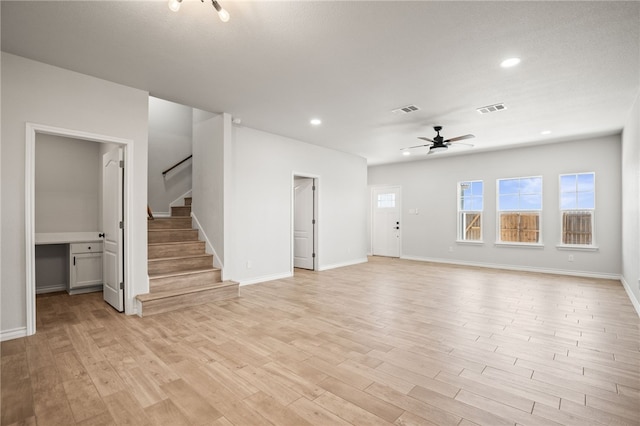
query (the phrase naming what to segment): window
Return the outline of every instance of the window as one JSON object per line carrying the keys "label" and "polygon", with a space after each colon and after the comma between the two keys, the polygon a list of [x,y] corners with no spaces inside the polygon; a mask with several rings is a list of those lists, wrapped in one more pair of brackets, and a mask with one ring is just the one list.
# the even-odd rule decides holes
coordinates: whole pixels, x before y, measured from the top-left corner
{"label": "window", "polygon": [[395,197],[395,193],[387,193],[385,194],[378,194],[377,197],[377,207],[380,208],[394,208],[396,202]]}
{"label": "window", "polygon": [[595,173],[579,173],[577,174],[570,174],[560,175],[560,191],[561,229],[561,243],[567,245],[594,245],[593,237],[595,200]]}
{"label": "window", "polygon": [[483,181],[468,181],[458,183],[458,241],[482,241],[482,222],[483,200]]}
{"label": "window", "polygon": [[522,177],[524,178],[498,179],[497,189],[498,207],[498,242],[516,243],[537,244],[541,243],[542,179],[543,177]]}

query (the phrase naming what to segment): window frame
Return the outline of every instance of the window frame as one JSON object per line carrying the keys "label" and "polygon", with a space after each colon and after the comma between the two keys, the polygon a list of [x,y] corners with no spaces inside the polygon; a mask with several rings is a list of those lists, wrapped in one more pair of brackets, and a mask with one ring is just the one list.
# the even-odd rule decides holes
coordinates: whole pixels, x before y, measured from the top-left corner
{"label": "window frame", "polygon": [[[575,173],[566,173],[558,175],[559,218],[560,225],[559,228],[559,242],[557,245],[558,248],[583,250],[597,250],[598,247],[596,241],[596,205],[597,201],[596,196],[596,172],[577,172]],[[575,208],[567,209],[563,208],[563,195],[562,178],[566,176],[576,176],[576,186],[577,186],[577,180],[580,175],[593,175],[593,208]],[[565,213],[570,212],[580,213],[586,211],[590,212],[591,228],[591,244],[571,244],[563,242],[564,226],[564,222],[563,217]],[[570,192],[577,196],[579,192],[576,187],[575,192]]]}
{"label": "window frame", "polygon": [[[459,181],[457,184],[457,195],[456,199],[457,203],[457,233],[456,242],[466,244],[480,244],[484,243],[484,200],[485,188],[484,181],[480,179],[473,180],[469,180]],[[469,184],[478,183],[478,182],[482,184],[482,190],[480,195],[481,205],[480,210],[462,210],[462,204],[463,193],[462,186],[464,184]],[[470,214],[479,214],[480,220],[480,234],[479,239],[466,239],[464,234],[465,234],[463,227],[463,214]]]}
{"label": "window frame", "polygon": [[[522,176],[496,179],[496,240],[495,244],[498,246],[535,247],[543,247],[543,213],[544,207],[543,203],[544,199],[544,179],[542,175],[538,175],[534,176]],[[540,179],[540,209],[500,210],[500,181],[519,180],[523,180],[524,179]],[[503,213],[515,213],[519,214],[528,213],[537,213],[538,221],[538,227],[537,231],[538,235],[538,241],[534,242],[508,241],[503,241],[501,238],[501,217]],[[520,201],[521,194],[518,192],[518,201]]]}
{"label": "window frame", "polygon": [[[386,208],[392,209],[396,208],[396,203],[397,201],[395,196],[395,192],[392,192],[388,193],[378,193],[377,196],[376,203],[376,207],[379,209],[388,209]],[[390,195],[392,196],[388,199],[381,199],[381,196],[388,196]],[[380,203],[385,204],[385,205],[380,205],[382,204]]]}

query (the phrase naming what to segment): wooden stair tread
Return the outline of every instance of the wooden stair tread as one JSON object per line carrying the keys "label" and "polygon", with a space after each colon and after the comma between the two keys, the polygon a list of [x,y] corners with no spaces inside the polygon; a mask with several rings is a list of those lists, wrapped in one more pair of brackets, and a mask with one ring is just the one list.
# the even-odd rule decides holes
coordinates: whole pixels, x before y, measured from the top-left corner
{"label": "wooden stair tread", "polygon": [[201,253],[203,254],[192,255],[188,255],[169,257],[160,258],[148,259],[148,262],[157,262],[173,260],[189,259],[204,258],[209,258],[213,256],[213,255],[205,253]]}
{"label": "wooden stair tread", "polygon": [[181,271],[169,273],[155,274],[150,274],[149,277],[150,279],[165,278],[183,276],[198,274],[206,272],[217,272],[221,269],[215,268],[210,267],[205,269],[197,269],[185,271]]}
{"label": "wooden stair tread", "polygon": [[219,289],[229,287],[238,286],[238,283],[233,281],[224,281],[206,285],[202,285],[196,288],[189,288],[173,290],[168,290],[151,293],[137,295],[136,299],[142,302],[147,302],[162,299],[183,295],[196,293],[215,289]]}
{"label": "wooden stair tread", "polygon": [[160,228],[156,229],[148,229],[148,232],[158,232],[177,231],[197,231],[196,229],[190,228]]}
{"label": "wooden stair tread", "polygon": [[186,244],[203,243],[203,241],[199,240],[193,240],[191,241],[172,241],[166,242],[148,243],[148,246],[156,246],[173,245]]}

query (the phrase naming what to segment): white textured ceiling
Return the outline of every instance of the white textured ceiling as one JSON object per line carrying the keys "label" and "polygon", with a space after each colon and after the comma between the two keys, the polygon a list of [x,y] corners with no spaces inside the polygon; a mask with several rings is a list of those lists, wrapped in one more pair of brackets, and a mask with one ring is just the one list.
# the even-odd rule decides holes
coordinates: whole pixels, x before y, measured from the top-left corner
{"label": "white textured ceiling", "polygon": [[[165,1],[89,1],[1,2],[1,43],[4,51],[144,90],[154,96],[214,112],[227,112],[241,119],[243,125],[366,157],[370,165],[425,157],[426,149],[418,150],[410,157],[401,157],[400,148],[419,144],[418,136],[434,137],[433,125],[443,125],[445,138],[474,133],[474,148],[452,148],[445,155],[501,148],[517,144],[548,143],[572,137],[620,132],[640,87],[640,2],[590,2],[262,1],[219,1],[232,14],[229,23],[221,23],[210,4],[185,0],[179,13],[170,12]],[[475,108],[503,101],[508,110],[481,116]],[[406,115],[392,114],[392,108],[415,104],[422,110]],[[500,69],[500,60],[513,56],[522,58],[519,67]],[[312,116],[323,119],[322,127],[309,126]],[[541,136],[541,130],[552,130],[551,135]]]}

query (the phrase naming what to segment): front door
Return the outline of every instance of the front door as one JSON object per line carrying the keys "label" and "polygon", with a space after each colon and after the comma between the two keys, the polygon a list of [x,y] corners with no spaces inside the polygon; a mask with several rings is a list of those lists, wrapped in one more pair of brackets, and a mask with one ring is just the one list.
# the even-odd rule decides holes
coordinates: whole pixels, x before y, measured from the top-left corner
{"label": "front door", "polygon": [[381,187],[372,189],[372,254],[375,255],[393,257],[400,257],[400,242],[401,232],[400,215],[401,211],[400,204],[400,186],[394,186],[392,187]]}
{"label": "front door", "polygon": [[294,180],[294,267],[313,270],[315,257],[314,252],[314,226],[315,222],[314,217],[314,179],[310,178],[302,178],[296,177]]}
{"label": "front door", "polygon": [[121,166],[123,158],[123,149],[118,147],[103,155],[103,204],[102,209],[103,217],[102,230],[104,242],[103,247],[103,299],[121,313],[124,309],[123,268],[123,174],[124,170]]}

